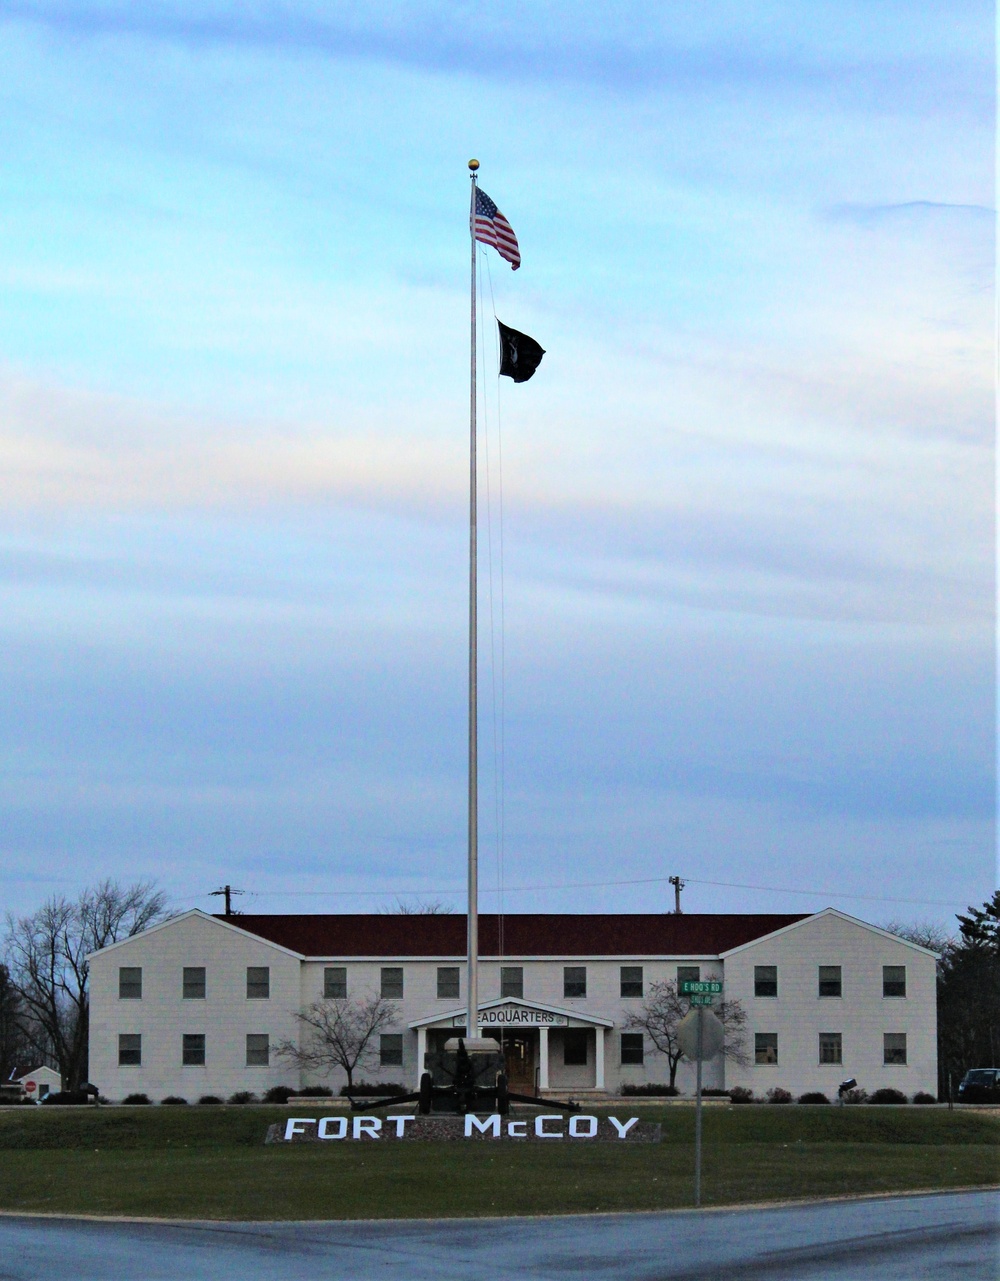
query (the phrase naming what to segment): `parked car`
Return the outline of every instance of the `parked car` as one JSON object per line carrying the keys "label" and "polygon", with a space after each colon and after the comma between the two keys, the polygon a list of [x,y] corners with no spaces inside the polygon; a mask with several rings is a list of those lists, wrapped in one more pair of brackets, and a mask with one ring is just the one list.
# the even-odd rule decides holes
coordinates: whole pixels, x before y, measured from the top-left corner
{"label": "parked car", "polygon": [[958,1088],[958,1101],[966,1103],[1000,1103],[1000,1069],[994,1068],[969,1069]]}

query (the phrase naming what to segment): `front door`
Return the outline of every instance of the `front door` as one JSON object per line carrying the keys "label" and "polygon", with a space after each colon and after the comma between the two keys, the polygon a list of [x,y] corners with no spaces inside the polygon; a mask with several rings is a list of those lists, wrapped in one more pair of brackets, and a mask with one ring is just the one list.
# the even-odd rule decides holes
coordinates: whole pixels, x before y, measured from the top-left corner
{"label": "front door", "polygon": [[510,1090],[516,1093],[534,1094],[536,1087],[536,1077],[538,1034],[535,1029],[521,1030],[505,1029],[497,1034],[504,1054],[506,1073]]}

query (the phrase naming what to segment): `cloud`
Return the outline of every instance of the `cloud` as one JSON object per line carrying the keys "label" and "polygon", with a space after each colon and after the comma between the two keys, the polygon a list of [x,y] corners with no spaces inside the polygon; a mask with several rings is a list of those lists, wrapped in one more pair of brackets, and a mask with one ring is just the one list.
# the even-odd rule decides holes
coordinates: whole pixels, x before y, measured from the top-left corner
{"label": "cloud", "polygon": [[233,46],[395,63],[439,73],[471,74],[514,82],[533,79],[574,81],[638,95],[653,87],[703,88],[708,84],[765,93],[793,91],[897,109],[904,99],[939,112],[969,105],[983,107],[990,79],[989,58],[978,46],[990,28],[988,15],[968,14],[963,22],[950,13],[946,37],[931,5],[916,13],[911,5],[886,15],[874,31],[865,5],[814,6],[808,22],[799,7],[766,6],[759,13],[737,5],[675,5],[661,15],[635,3],[618,3],[610,21],[605,6],[573,4],[530,5],[516,0],[492,10],[445,1],[395,5],[375,12],[336,2],[271,3],[266,0],[235,6],[225,0],[149,0],[138,6],[123,0],[15,0],[4,7],[10,17],[46,25],[59,32],[90,36],[124,35],[203,48]]}
{"label": "cloud", "polygon": [[927,200],[912,200],[893,203],[848,203],[831,206],[828,212],[832,218],[858,222],[864,225],[891,220],[921,218],[928,220],[941,220],[951,218],[963,218],[983,222],[987,219],[992,227],[997,212],[990,206]]}

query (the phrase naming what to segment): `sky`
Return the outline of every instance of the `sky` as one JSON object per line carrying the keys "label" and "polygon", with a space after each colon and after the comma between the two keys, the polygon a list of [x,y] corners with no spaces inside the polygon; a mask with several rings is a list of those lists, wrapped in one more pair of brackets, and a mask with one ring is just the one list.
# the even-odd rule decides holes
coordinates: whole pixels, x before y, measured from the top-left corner
{"label": "sky", "polygon": [[[209,892],[229,882],[255,912],[364,911],[434,901],[465,908],[469,330],[468,158],[520,239],[521,270],[479,249],[481,907],[509,911],[669,911],[678,874],[686,911],[811,911],[832,905],[869,921],[948,922],[995,887],[994,36],[992,7],[977,0],[713,4],[421,3],[3,0],[0,32],[0,906],[18,914],[107,877],[156,879],[176,910],[219,907]],[[494,315],[537,338],[547,355],[529,384],[497,379]]]}

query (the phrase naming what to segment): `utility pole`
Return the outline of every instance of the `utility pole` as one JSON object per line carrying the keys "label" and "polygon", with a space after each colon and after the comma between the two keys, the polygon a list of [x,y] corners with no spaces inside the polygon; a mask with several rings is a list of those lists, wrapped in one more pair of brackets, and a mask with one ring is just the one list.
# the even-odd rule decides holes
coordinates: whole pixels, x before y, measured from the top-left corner
{"label": "utility pole", "polygon": [[210,892],[209,896],[224,896],[224,914],[227,919],[232,915],[231,899],[233,895],[241,895],[245,892],[239,889],[235,889],[228,884],[214,891]]}
{"label": "utility pole", "polygon": [[674,887],[675,901],[674,914],[682,914],[681,901],[681,892],[685,885],[685,881],[676,875],[668,878],[669,883]]}

